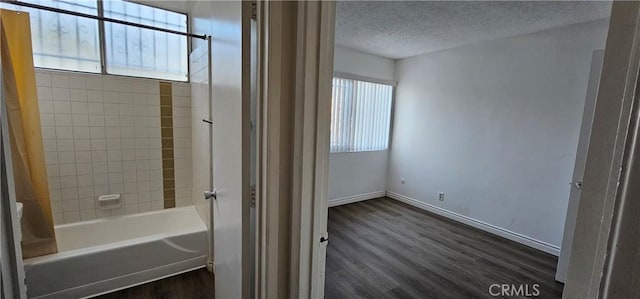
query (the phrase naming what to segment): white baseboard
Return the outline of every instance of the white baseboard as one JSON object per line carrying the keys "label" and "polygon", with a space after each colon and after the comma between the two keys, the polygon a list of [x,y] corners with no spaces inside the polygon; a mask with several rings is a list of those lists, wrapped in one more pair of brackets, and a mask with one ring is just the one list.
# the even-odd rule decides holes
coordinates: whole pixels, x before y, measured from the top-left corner
{"label": "white baseboard", "polygon": [[383,191],[379,191],[368,193],[345,197],[334,199],[330,199],[328,202],[328,206],[331,207],[347,204],[366,200],[382,197],[386,196],[386,190],[381,190]]}
{"label": "white baseboard", "polygon": [[500,227],[453,212],[400,194],[387,191],[387,197],[388,197],[447,218],[482,230],[508,239],[519,243],[548,253],[557,256],[560,254],[560,247],[517,233]]}

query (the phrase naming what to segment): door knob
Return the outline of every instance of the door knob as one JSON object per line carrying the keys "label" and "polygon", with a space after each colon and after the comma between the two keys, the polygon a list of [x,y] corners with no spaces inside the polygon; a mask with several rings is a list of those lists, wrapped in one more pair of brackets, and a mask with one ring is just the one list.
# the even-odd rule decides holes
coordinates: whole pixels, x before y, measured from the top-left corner
{"label": "door knob", "polygon": [[212,198],[215,199],[213,200],[217,199],[217,192],[215,189],[212,191],[204,191],[204,196],[205,200],[208,200]]}

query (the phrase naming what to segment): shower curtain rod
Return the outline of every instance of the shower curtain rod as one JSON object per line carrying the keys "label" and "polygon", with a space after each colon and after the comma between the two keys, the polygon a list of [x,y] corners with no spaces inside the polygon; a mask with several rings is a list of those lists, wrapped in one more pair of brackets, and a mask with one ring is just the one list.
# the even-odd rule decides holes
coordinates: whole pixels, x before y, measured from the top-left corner
{"label": "shower curtain rod", "polygon": [[208,35],[201,35],[190,33],[188,33],[162,28],[141,24],[115,19],[93,15],[46,6],[18,1],[4,0],[0,0],[0,2],[10,4],[27,7],[49,11],[59,13],[72,15],[80,17],[88,18],[103,21],[115,23],[147,29],[152,30],[175,34],[195,38],[206,40]]}

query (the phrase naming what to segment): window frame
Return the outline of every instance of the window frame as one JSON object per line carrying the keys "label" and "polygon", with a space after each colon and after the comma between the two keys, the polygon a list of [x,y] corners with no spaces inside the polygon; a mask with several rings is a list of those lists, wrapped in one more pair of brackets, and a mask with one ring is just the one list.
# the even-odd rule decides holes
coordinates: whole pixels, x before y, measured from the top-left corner
{"label": "window frame", "polygon": [[[335,152],[331,150],[331,144],[330,147],[330,154],[355,153],[375,152],[380,151],[386,151],[391,150],[392,144],[394,117],[395,104],[396,92],[398,81],[394,80],[377,79],[377,78],[370,77],[343,72],[338,72],[334,71],[332,79],[336,78],[343,79],[360,81],[370,83],[388,85],[392,88],[391,96],[389,126],[388,141],[385,149],[375,150],[361,150],[335,151]],[[333,99],[330,100],[333,102]],[[333,89],[333,82],[332,87]]]}
{"label": "window frame", "polygon": [[[187,63],[187,76],[186,80],[177,80],[162,78],[116,74],[107,73],[107,63],[105,27],[104,25],[106,21],[102,19],[97,19],[98,25],[98,38],[99,48],[100,68],[100,72],[93,72],[78,70],[44,67],[35,66],[36,69],[87,74],[104,75],[115,76],[129,78],[139,78],[175,82],[190,83],[190,73],[189,52],[192,42],[189,36],[185,36],[186,40],[186,47],[187,51],[186,55]],[[184,15],[186,19],[186,29],[185,33],[191,33],[190,14],[151,5],[123,0],[137,5],[141,5],[174,13]],[[94,0],[97,4],[97,16],[100,18],[104,18],[104,0]],[[20,5],[9,2],[5,4],[20,6]],[[133,25],[124,25],[128,27]],[[47,5],[45,6],[52,7]]]}

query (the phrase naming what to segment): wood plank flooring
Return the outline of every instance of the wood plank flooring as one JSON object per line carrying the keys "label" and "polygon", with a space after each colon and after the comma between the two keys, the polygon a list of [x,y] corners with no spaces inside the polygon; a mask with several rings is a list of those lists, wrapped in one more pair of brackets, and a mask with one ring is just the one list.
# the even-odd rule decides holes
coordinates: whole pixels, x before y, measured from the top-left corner
{"label": "wood plank flooring", "polygon": [[160,280],[103,295],[94,298],[103,299],[118,299],[129,298],[144,299],[148,298],[159,299],[187,299],[214,298],[214,276],[204,268],[197,270],[170,277]]}
{"label": "wood plank flooring", "polygon": [[328,225],[329,239],[327,251],[325,298],[496,298],[489,293],[489,288],[492,284],[529,285],[530,292],[534,291],[533,284],[539,284],[539,298],[561,298],[563,285],[554,281],[557,258],[551,255],[453,221],[388,198],[382,198],[330,208]]}

